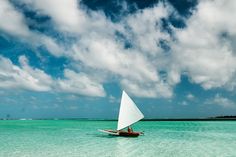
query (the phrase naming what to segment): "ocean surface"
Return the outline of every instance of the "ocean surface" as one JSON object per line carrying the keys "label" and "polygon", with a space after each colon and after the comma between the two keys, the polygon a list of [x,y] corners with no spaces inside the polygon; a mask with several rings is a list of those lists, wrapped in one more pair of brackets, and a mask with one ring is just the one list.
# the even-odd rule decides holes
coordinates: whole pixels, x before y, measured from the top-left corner
{"label": "ocean surface", "polygon": [[60,120],[20,120],[0,121],[0,122],[0,157],[236,157],[236,121],[142,121],[134,125],[134,130],[140,131],[144,131],[146,135],[136,138],[113,137],[97,131],[97,129],[116,129],[116,121],[94,121]]}

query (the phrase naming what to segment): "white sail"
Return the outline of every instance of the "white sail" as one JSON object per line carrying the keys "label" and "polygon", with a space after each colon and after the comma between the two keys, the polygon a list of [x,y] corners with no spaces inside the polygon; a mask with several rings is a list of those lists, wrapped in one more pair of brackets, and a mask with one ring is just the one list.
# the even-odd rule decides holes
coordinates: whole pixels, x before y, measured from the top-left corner
{"label": "white sail", "polygon": [[141,112],[137,107],[130,97],[129,97],[125,91],[123,91],[122,96],[120,107],[117,130],[120,130],[131,125],[135,123],[143,118],[144,118],[144,116]]}

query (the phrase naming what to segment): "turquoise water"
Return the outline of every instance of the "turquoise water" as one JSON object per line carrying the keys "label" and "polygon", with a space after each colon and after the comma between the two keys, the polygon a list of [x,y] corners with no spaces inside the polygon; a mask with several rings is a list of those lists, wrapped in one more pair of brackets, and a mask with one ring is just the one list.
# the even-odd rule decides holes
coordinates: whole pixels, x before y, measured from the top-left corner
{"label": "turquoise water", "polygon": [[172,122],[164,121],[160,122],[156,121],[143,121],[136,124],[135,125],[133,130],[144,131],[146,135],[135,138],[113,137],[96,131],[98,129],[107,129],[116,127],[116,121],[86,121],[64,120],[27,120],[25,121],[0,121],[0,157],[236,157],[236,122],[232,121],[194,121]]}

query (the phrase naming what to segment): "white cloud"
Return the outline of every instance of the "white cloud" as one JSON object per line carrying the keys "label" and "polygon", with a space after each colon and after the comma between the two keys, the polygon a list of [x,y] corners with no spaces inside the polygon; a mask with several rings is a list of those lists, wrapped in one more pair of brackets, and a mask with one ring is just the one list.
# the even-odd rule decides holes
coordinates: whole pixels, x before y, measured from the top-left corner
{"label": "white cloud", "polygon": [[31,45],[36,47],[44,45],[48,50],[50,52],[54,55],[56,56],[60,56],[64,52],[63,48],[58,45],[55,40],[45,35],[41,34],[40,33],[31,31],[26,23],[25,18],[22,13],[16,10],[14,6],[7,0],[2,0],[4,1],[0,1],[0,20],[1,18],[0,27],[0,31],[1,31],[15,37],[19,38],[21,41],[30,43]]}
{"label": "white cloud", "polygon": [[28,60],[25,56],[20,56],[19,59],[20,66],[15,65],[8,59],[4,57],[0,56],[0,88],[15,89],[20,89],[36,91],[55,91],[68,93],[79,94],[77,95],[96,96],[103,97],[106,95],[103,86],[94,79],[90,78],[90,77],[83,73],[75,73],[74,71],[67,69],[64,71],[65,79],[55,79],[51,78],[51,76],[47,74],[42,70],[35,68],[33,68],[29,65]]}
{"label": "white cloud", "polygon": [[[45,35],[34,32],[30,30],[24,20],[25,17],[14,8],[9,1],[0,1],[0,18],[7,22],[0,23],[0,29],[5,32],[16,36],[33,43],[33,45],[39,46],[43,45],[56,57],[63,56],[69,58],[72,65],[79,65],[79,70],[73,67],[78,73],[68,69],[65,70],[65,79],[58,80],[58,90],[85,95],[98,96],[105,96],[105,92],[103,88],[102,84],[110,81],[117,81],[128,92],[139,97],[171,97],[173,94],[173,87],[180,82],[181,75],[184,74],[188,76],[192,82],[199,84],[205,89],[219,88],[224,87],[231,90],[235,88],[236,84],[236,33],[235,29],[236,23],[233,19],[232,15],[236,14],[235,1],[231,0],[225,1],[219,0],[209,1],[211,0],[200,1],[196,9],[190,18],[186,20],[186,28],[178,29],[172,28],[175,38],[174,42],[169,34],[163,31],[161,25],[161,18],[166,18],[175,11],[169,4],[160,2],[152,8],[146,8],[129,15],[120,21],[115,23],[110,20],[101,12],[86,10],[80,6],[79,1],[75,0],[43,0],[39,1],[25,0],[20,2],[31,6],[33,11],[41,14],[50,16],[56,30],[63,34],[68,34],[76,38],[73,44],[62,48],[55,40]],[[170,42],[171,52],[166,54],[159,44],[160,40]],[[131,44],[129,48],[124,48],[127,43]],[[117,32],[122,34],[123,38],[117,36]],[[186,98],[191,99],[190,94]],[[6,18],[8,16],[12,18]]]}
{"label": "white cloud", "polygon": [[4,31],[5,32],[12,34],[10,35],[19,36],[28,37],[30,34],[28,27],[25,24],[24,17],[16,11],[14,7],[12,6],[8,0],[4,0],[0,1],[0,20],[1,18],[0,26],[0,30]]}
{"label": "white cloud", "polygon": [[137,12],[137,13],[131,15],[124,19],[126,20],[123,22],[128,24],[126,25],[130,28],[130,32],[126,32],[127,35],[129,35],[130,40],[135,47],[140,51],[144,53],[146,53],[154,55],[163,51],[161,49],[158,45],[160,39],[165,40],[169,40],[169,34],[165,33],[162,31],[160,19],[168,17],[168,16],[172,10],[163,4],[164,3],[159,3],[159,4],[152,8],[145,9]]}
{"label": "white cloud", "polygon": [[[84,74],[88,72],[87,69],[92,68],[95,73],[99,73],[99,71],[104,71],[110,76],[114,75],[126,90],[138,89],[142,89],[143,92],[131,91],[134,95],[139,96],[150,97],[163,96],[168,97],[172,95],[171,87],[163,82],[158,75],[155,60],[151,61],[150,60],[147,55],[150,54],[154,55],[159,53],[160,49],[157,45],[160,39],[167,39],[170,37],[165,33],[161,32],[160,26],[156,26],[162,17],[168,16],[169,12],[161,3],[153,8],[141,11],[124,19],[121,23],[114,23],[107,19],[104,14],[100,12],[86,11],[80,8],[79,4],[76,0],[48,1],[37,1],[25,0],[24,3],[32,6],[39,13],[49,15],[55,23],[55,27],[62,31],[73,33],[80,37],[74,45],[72,50],[66,53],[50,38],[44,35],[38,35],[35,33],[28,30],[28,34],[34,38],[40,39],[40,43],[46,46],[54,56],[59,56],[64,55],[72,59],[73,62],[83,62]],[[126,34],[128,40],[132,41],[133,48],[127,49],[124,48],[124,41],[117,39],[115,32],[117,31]],[[64,85],[62,89],[76,92],[75,86],[67,87]],[[103,91],[102,90],[101,86],[97,86],[97,90]],[[27,28],[26,24],[22,22],[23,27]],[[146,28],[142,23],[147,23]],[[89,72],[86,76],[90,79]],[[61,84],[66,83],[64,79]],[[130,29],[126,29],[126,24]],[[72,79],[68,79],[72,83]],[[19,12],[18,15],[22,16]],[[131,82],[128,85],[127,82]],[[143,44],[145,42],[148,44]]]}
{"label": "white cloud", "polygon": [[179,103],[180,105],[184,106],[188,106],[189,105],[187,101],[183,101]]}
{"label": "white cloud", "polygon": [[[104,70],[110,79],[113,75],[127,91],[132,89],[131,86],[136,87],[136,89],[142,89],[142,92],[130,91],[130,92],[137,96],[146,97],[161,97],[159,96],[170,97],[172,94],[172,89],[168,84],[161,80],[159,76],[156,61],[148,56],[150,54],[154,57],[159,57],[154,55],[160,55],[161,48],[158,45],[160,39],[167,40],[170,38],[168,34],[161,31],[160,20],[170,14],[171,9],[161,3],[152,8],[148,8],[138,12],[125,18],[119,23],[113,23],[101,12],[97,12],[89,10],[85,10],[81,8],[79,2],[76,0],[66,0],[58,1],[54,0],[50,1],[39,1],[25,0],[24,2],[31,5],[39,13],[45,14],[50,16],[55,24],[55,28],[63,32],[75,33],[73,35],[80,37],[72,47],[72,50],[63,54],[67,57],[71,58],[73,62],[82,62],[82,71],[88,75],[92,75],[89,72],[92,68],[94,73],[99,73]],[[125,38],[131,42],[133,48],[125,49],[124,47],[125,41],[116,36],[117,31],[125,35]],[[96,76],[105,79],[108,77],[100,76]],[[108,80],[102,80],[102,82],[106,82]],[[178,75],[170,75],[176,77]],[[123,82],[131,82],[128,84]],[[180,79],[176,78],[175,81]],[[169,77],[172,82],[171,77]]]}
{"label": "white cloud", "polygon": [[[164,82],[159,76],[157,72],[159,70],[156,62],[155,57],[159,57],[161,49],[157,46],[160,39],[170,40],[168,34],[160,31],[160,27],[156,24],[164,17],[168,16],[169,12],[163,5],[158,5],[153,8],[144,10],[137,13],[126,18],[114,28],[118,28],[123,27],[123,29],[119,29],[127,38],[132,43],[132,47],[128,49],[124,48],[125,41],[116,38],[114,33],[116,29],[112,33],[108,33],[104,30],[97,32],[88,33],[84,36],[73,46],[73,50],[71,56],[75,61],[79,61],[83,63],[83,65],[94,69],[98,71],[100,70],[107,71],[111,75],[116,76],[122,87],[135,96],[144,97],[168,97],[172,96],[172,90],[169,84]],[[155,58],[149,57],[150,53]],[[113,30],[108,26],[107,26],[108,30]],[[173,77],[177,77],[176,76],[173,71]],[[142,23],[148,23],[145,25]],[[125,29],[127,25],[128,29]],[[94,28],[95,31],[98,28]]]}
{"label": "white cloud", "polygon": [[221,94],[216,94],[214,98],[212,99],[208,99],[206,102],[206,104],[209,104],[216,105],[220,106],[224,108],[236,108],[236,103],[229,99],[220,95]]}
{"label": "white cloud", "polygon": [[168,98],[172,97],[173,92],[171,87],[167,84],[160,82],[138,82],[131,80],[123,79],[121,82],[122,87],[131,94],[140,97],[147,97],[151,98],[160,97]]}
{"label": "white cloud", "polygon": [[192,100],[196,98],[195,97],[193,94],[189,93],[186,97],[188,100]]}
{"label": "white cloud", "polygon": [[[65,52],[66,53],[64,49],[56,43],[53,39],[49,37],[44,35],[40,35],[37,40],[38,40],[43,44],[41,45],[45,46],[50,53],[55,56],[58,57],[62,56]],[[40,45],[39,43],[39,45],[37,44],[39,47]]]}
{"label": "white cloud", "polygon": [[65,79],[61,80],[58,80],[57,85],[58,83],[58,87],[57,87],[60,91],[77,94],[89,96],[96,96],[103,97],[106,95],[103,87],[100,83],[96,82],[96,80],[91,78],[87,75],[84,73],[75,73],[74,71],[67,69],[64,71]]}
{"label": "white cloud", "polygon": [[34,0],[24,0],[25,3],[32,6],[37,11],[40,13],[50,15],[57,26],[59,26],[59,28],[65,31],[71,31],[76,32],[81,29],[82,26],[85,21],[85,16],[86,16],[83,12],[78,9],[79,4],[77,0],[59,0],[61,1],[55,0],[49,0],[51,1],[45,0],[36,1]]}
{"label": "white cloud", "polygon": [[174,52],[173,55],[173,62],[178,65],[182,72],[186,72],[186,73],[190,78],[193,82],[200,84],[206,89],[210,89],[218,87],[226,87],[230,85],[232,89],[232,78],[235,78],[236,72],[236,58],[235,53],[232,48],[233,44],[230,44],[230,39],[222,36],[225,32],[226,35],[235,36],[235,29],[236,23],[233,19],[233,15],[236,14],[235,1],[231,0],[227,1],[222,1],[217,0],[213,1],[201,1],[197,7],[197,9],[190,18],[186,22],[188,28],[175,30],[176,34],[177,42],[173,43],[172,48]]}
{"label": "white cloud", "polygon": [[117,27],[119,25],[113,23],[109,20],[106,17],[102,12],[97,12],[89,10],[85,10],[85,8],[80,6],[80,1],[76,0],[49,0],[51,1],[45,0],[36,1],[34,0],[23,0],[24,3],[29,5],[33,7],[34,11],[37,11],[37,13],[45,15],[45,14],[50,16],[56,27],[55,28],[63,32],[72,33],[71,35],[77,35],[77,37],[81,35],[85,35],[86,37],[87,33],[89,33],[93,32],[97,33],[101,32],[102,33],[107,33],[110,31],[114,31],[113,27]]}
{"label": "white cloud", "polygon": [[109,103],[113,103],[112,104],[116,103],[116,104],[120,102],[120,100],[115,97],[111,95],[109,95],[108,99],[109,97]]}
{"label": "white cloud", "polygon": [[94,37],[86,40],[80,41],[84,43],[74,46],[73,58],[80,61],[84,63],[84,65],[88,66],[92,68],[106,70],[114,74],[117,74],[124,77],[136,80],[157,81],[158,79],[155,69],[152,64],[150,64],[144,55],[135,52],[131,52],[122,48],[121,46],[116,43],[113,39],[109,39],[99,38]]}
{"label": "white cloud", "polygon": [[19,67],[13,64],[10,60],[0,56],[0,87],[3,88],[13,88],[13,89],[17,88],[30,90],[37,91],[47,91],[51,90],[51,89],[50,85],[53,83],[52,78],[41,70],[36,68],[32,68],[28,65],[28,61],[25,56],[20,56],[19,60],[21,67]]}

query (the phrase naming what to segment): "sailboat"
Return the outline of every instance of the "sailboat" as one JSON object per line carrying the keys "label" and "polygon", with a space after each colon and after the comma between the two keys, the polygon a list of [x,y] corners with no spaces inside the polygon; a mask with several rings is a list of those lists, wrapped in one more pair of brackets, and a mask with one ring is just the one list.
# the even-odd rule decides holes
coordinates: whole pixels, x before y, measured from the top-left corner
{"label": "sailboat", "polygon": [[[122,98],[121,100],[119,114],[118,119],[117,130],[98,130],[105,133],[106,133],[110,135],[118,136],[135,137],[140,136],[138,135],[143,135],[143,132],[135,132],[131,129],[131,125],[135,123],[144,118],[144,116],[140,110],[137,107],[133,101],[124,90],[122,93]],[[128,128],[128,131],[122,130],[126,128]]]}

